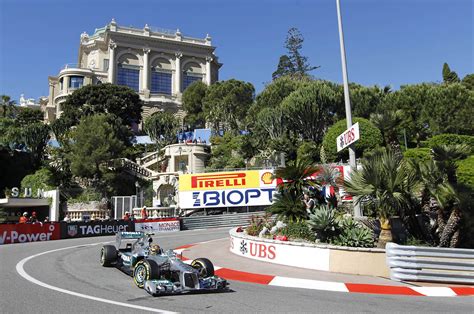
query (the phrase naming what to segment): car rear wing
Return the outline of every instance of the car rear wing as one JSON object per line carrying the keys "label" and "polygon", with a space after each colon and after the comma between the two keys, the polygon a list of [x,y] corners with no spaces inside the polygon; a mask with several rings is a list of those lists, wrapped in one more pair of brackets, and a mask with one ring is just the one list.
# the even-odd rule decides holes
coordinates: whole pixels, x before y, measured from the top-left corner
{"label": "car rear wing", "polygon": [[119,241],[123,239],[139,239],[145,236],[145,233],[143,232],[118,232],[116,236],[117,241]]}

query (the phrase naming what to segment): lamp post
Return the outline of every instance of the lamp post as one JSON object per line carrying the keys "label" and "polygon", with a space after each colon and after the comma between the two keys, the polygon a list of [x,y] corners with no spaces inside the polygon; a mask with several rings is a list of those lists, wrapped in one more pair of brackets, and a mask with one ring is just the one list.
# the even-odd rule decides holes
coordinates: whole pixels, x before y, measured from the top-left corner
{"label": "lamp post", "polygon": [[135,182],[136,192],[136,207],[140,207],[139,204],[140,206],[139,201],[139,191],[140,185],[138,181]]}
{"label": "lamp post", "polygon": [[[345,50],[343,28],[341,14],[340,4],[340,0],[336,0],[339,34],[342,69],[344,91],[345,107],[346,115],[347,129],[351,128],[352,124],[351,107],[347,71]],[[348,147],[349,151],[349,161],[351,170],[356,170],[356,158],[354,144],[352,144]],[[359,205],[356,199],[354,199],[354,216],[358,217],[362,216]]]}

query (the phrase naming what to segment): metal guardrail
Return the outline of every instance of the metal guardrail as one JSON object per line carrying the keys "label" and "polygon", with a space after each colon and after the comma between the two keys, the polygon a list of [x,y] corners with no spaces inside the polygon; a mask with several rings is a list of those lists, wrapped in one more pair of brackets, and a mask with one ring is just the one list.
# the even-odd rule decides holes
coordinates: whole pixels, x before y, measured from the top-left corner
{"label": "metal guardrail", "polygon": [[226,227],[245,226],[249,224],[250,218],[252,216],[262,216],[266,213],[263,211],[259,211],[257,212],[243,213],[221,214],[217,215],[186,217],[182,218],[182,225],[184,230],[204,229],[213,228]]}
{"label": "metal guardrail", "polygon": [[441,248],[435,247],[402,246],[394,243],[388,243],[386,246],[386,253],[387,263],[390,269],[390,279],[400,281],[419,281],[468,284],[474,284],[474,250],[470,249]]}

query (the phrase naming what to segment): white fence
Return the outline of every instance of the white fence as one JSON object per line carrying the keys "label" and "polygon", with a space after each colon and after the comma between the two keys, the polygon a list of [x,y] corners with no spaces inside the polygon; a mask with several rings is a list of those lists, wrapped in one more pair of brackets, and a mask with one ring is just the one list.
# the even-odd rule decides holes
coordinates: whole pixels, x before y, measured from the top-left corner
{"label": "white fence", "polygon": [[466,284],[474,284],[474,250],[470,249],[462,249],[429,247],[403,246],[392,243],[386,244],[386,251],[387,263],[390,269],[390,279],[400,281],[416,281],[437,282]]}

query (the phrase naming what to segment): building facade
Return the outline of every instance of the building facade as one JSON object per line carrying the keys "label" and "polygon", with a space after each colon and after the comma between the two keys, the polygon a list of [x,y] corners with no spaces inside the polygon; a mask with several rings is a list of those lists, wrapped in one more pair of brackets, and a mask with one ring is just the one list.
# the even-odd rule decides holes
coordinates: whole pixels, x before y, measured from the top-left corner
{"label": "building facade", "polygon": [[214,53],[215,49],[211,44],[211,39],[209,35],[202,39],[188,37],[183,35],[179,30],[173,31],[149,27],[147,24],[143,29],[120,26],[113,20],[103,28],[96,29],[93,35],[81,34],[77,64],[68,64],[60,71],[58,75],[49,77],[49,98],[45,109],[47,121],[53,121],[61,116],[61,104],[65,101],[67,96],[84,85],[93,84],[110,83],[127,86],[136,91],[144,102],[143,119],[157,111],[168,111],[182,117],[181,101],[182,93],[193,81],[200,80],[209,85],[218,80],[218,72],[221,65]]}

